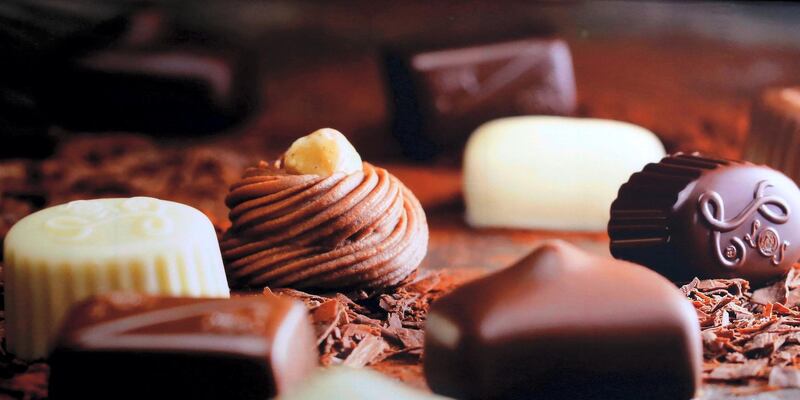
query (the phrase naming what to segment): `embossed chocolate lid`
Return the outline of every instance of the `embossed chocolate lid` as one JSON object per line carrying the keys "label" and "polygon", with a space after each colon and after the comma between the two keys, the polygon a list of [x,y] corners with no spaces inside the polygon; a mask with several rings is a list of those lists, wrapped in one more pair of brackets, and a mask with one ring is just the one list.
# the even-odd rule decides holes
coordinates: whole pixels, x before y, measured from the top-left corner
{"label": "embossed chocolate lid", "polygon": [[649,164],[640,172],[634,174],[620,189],[617,198],[612,205],[608,230],[611,240],[610,251],[616,257],[647,266],[676,282],[688,281],[696,276],[702,278],[745,278],[757,284],[780,278],[800,257],[800,192],[795,182],[779,172],[767,167],[739,161],[706,158],[696,154],[676,154],[666,157],[656,164]]}

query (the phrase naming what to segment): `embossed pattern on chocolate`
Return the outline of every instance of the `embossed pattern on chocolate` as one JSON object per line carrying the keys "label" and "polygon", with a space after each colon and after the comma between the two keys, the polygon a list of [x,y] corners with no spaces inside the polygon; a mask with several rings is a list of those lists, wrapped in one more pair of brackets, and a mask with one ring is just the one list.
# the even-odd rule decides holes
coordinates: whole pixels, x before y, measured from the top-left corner
{"label": "embossed pattern on chocolate", "polygon": [[419,202],[401,182],[384,169],[364,163],[363,170],[352,174],[336,173],[327,177],[287,174],[278,163],[271,165],[263,161],[259,166],[247,170],[241,182],[234,184],[226,201],[231,210],[232,228],[224,235],[221,245],[229,278],[234,285],[256,287],[262,286],[308,288],[375,288],[396,285],[416,269],[427,251],[428,231],[425,215]]}
{"label": "embossed pattern on chocolate", "polygon": [[118,204],[108,204],[83,200],[78,200],[68,203],[65,208],[65,214],[53,217],[45,221],[45,231],[53,236],[58,240],[66,240],[75,242],[86,241],[96,242],[104,237],[119,235],[121,229],[129,230],[130,235],[142,238],[164,236],[172,232],[174,227],[174,221],[166,213],[164,204],[155,199],[144,197],[128,198]]}
{"label": "embossed pattern on chocolate", "polygon": [[770,168],[739,161],[713,159],[679,153],[665,158],[656,164],[649,164],[620,188],[618,196],[611,208],[611,218],[608,229],[611,240],[611,252],[615,257],[646,265],[675,281],[688,281],[696,276],[702,278],[745,278],[757,284],[780,278],[800,256],[800,217],[796,214],[800,208],[800,190],[788,177]]}
{"label": "embossed pattern on chocolate", "polygon": [[[729,220],[725,220],[724,199],[715,191],[709,190],[701,194],[698,200],[701,214],[705,222],[711,225],[717,259],[722,264],[728,267],[737,267],[742,265],[747,256],[747,249],[746,244],[760,252],[763,256],[772,257],[771,262],[775,265],[779,265],[790,243],[786,240],[781,243],[779,233],[773,228],[766,228],[760,231],[761,221],[756,217],[752,223],[752,230],[741,238],[735,236],[730,239],[730,244],[723,251],[720,239],[722,232],[730,232],[740,227],[757,212],[764,218],[778,225],[786,223],[790,216],[790,210],[788,204],[779,196],[764,196],[764,189],[774,186],[765,180],[758,183],[752,202],[736,216]],[[778,213],[772,211],[767,205],[773,205],[780,209]]]}
{"label": "embossed pattern on chocolate", "polygon": [[442,49],[400,49],[387,52],[386,65],[393,109],[393,131],[409,155],[419,158],[428,158],[443,148],[458,147],[477,126],[494,118],[517,115],[567,115],[572,113],[577,105],[571,55],[567,43],[560,39],[533,38]]}

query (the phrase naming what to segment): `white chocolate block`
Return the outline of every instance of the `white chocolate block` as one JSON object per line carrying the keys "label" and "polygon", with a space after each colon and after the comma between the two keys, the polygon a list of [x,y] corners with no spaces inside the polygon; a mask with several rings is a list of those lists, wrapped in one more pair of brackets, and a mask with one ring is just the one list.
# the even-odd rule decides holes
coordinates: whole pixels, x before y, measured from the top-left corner
{"label": "white chocolate block", "polygon": [[292,174],[310,174],[322,176],[329,176],[337,172],[348,174],[363,170],[362,159],[355,149],[342,133],[334,129],[328,128],[322,128],[306,136],[297,139],[286,152],[284,158],[284,165],[287,171]]}
{"label": "white chocolate block", "polygon": [[466,206],[466,221],[474,227],[502,227],[575,231],[605,231],[609,218],[610,205],[616,197],[619,187],[649,162],[658,162],[665,154],[664,147],[653,133],[637,125],[611,120],[537,116],[524,116],[493,120],[479,127],[472,135],[467,144],[464,159],[463,188]]}
{"label": "white chocolate block", "polygon": [[391,379],[377,372],[364,369],[358,369],[346,367],[333,367],[319,371],[298,390],[279,397],[278,400],[368,400],[381,399],[404,400],[445,400],[450,398],[423,392]]}
{"label": "white chocolate block", "polygon": [[5,308],[7,343],[10,351],[22,358],[33,359],[46,356],[52,339],[60,327],[61,319],[71,305],[93,294],[121,290],[156,294],[204,297],[229,297],[229,290],[215,232],[208,218],[196,209],[182,204],[145,197],[80,200],[42,210],[26,217],[12,227],[5,238]]}

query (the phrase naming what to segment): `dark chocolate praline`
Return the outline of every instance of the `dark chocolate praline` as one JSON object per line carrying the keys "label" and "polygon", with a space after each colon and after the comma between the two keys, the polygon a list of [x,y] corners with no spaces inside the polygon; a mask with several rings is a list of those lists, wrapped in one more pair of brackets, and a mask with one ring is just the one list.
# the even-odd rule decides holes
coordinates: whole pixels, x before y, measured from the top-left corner
{"label": "dark chocolate praline", "polygon": [[610,250],[615,257],[647,266],[676,282],[685,282],[695,278],[744,278],[757,285],[781,278],[800,256],[800,191],[795,183],[783,174],[768,167],[741,161],[707,158],[699,155],[678,153],[646,166],[621,187],[617,198],[612,205],[608,231],[611,241]]}

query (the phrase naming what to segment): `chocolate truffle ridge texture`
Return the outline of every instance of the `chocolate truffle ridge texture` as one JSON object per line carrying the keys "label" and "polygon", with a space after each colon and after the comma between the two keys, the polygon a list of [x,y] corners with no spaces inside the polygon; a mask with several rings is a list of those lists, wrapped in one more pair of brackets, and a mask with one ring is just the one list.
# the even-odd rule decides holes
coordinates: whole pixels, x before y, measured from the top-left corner
{"label": "chocolate truffle ridge texture", "polygon": [[417,268],[427,251],[428,229],[425,215],[420,203],[409,189],[386,170],[364,162],[362,171],[349,174],[336,173],[328,177],[288,174],[277,164],[262,163],[246,171],[241,181],[233,185],[227,199],[232,226],[223,237],[221,245],[229,280],[236,287],[286,287],[320,289],[370,289],[394,286],[402,281]]}
{"label": "chocolate truffle ridge texture", "polygon": [[747,162],[707,158],[699,155],[678,153],[664,158],[658,163],[649,164],[622,186],[612,207],[608,230],[611,240],[610,249],[613,256],[647,266],[676,282],[687,282],[694,278],[744,278],[758,285],[781,278],[800,256],[800,201],[800,191],[793,181],[776,170]]}

